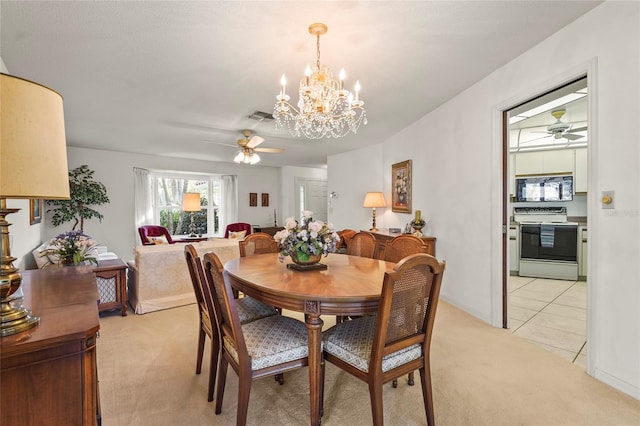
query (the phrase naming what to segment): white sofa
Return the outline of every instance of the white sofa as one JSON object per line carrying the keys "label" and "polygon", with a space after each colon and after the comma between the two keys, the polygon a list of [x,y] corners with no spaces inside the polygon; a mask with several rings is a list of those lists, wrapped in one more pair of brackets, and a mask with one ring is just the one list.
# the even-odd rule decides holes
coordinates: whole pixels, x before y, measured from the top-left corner
{"label": "white sofa", "polygon": [[[159,310],[195,303],[194,293],[184,254],[185,243],[176,243],[174,244],[166,244],[138,246],[134,249],[134,261],[129,263],[128,292],[129,302],[136,314],[143,314]],[[212,240],[192,243],[201,259],[205,253],[212,251],[218,256],[223,264],[231,259],[239,257],[239,244],[237,239],[214,239]]]}

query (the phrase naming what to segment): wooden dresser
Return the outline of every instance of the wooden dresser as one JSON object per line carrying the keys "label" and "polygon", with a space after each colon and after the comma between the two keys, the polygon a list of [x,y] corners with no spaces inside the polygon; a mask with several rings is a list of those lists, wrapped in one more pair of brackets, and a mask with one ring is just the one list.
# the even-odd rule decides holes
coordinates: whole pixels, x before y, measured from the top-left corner
{"label": "wooden dresser", "polygon": [[[378,244],[378,259],[384,259],[384,254],[386,242],[402,234],[398,233],[390,233],[387,231],[376,231],[376,232],[364,230],[361,232],[366,232],[370,233],[375,236]],[[421,238],[427,246],[427,251],[429,255],[435,256],[436,250],[436,238],[429,236],[423,236]]]}
{"label": "wooden dresser", "polygon": [[0,339],[0,425],[97,425],[99,418],[99,409],[96,352],[96,341],[99,325],[96,279],[90,268],[84,270],[70,267],[27,271],[22,272],[23,281],[22,288],[24,295],[22,305],[40,318],[40,324],[30,330]]}

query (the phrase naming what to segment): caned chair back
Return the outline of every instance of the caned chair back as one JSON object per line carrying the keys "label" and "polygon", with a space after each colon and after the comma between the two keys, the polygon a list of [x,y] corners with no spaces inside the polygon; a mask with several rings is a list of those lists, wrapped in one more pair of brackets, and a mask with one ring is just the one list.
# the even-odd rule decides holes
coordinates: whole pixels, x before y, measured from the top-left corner
{"label": "caned chair back", "polygon": [[381,302],[378,313],[378,320],[376,324],[376,337],[373,346],[371,364],[381,362],[383,356],[398,349],[420,343],[423,347],[423,353],[428,353],[435,316],[445,264],[428,254],[414,254],[402,260],[396,267],[394,272],[385,274]]}
{"label": "caned chair back", "polygon": [[241,258],[254,255],[270,253],[278,253],[278,245],[272,236],[266,233],[259,232],[248,235],[244,240],[239,241],[239,249]]}
{"label": "caned chair back", "polygon": [[197,304],[198,304],[201,323],[208,329],[210,336],[212,329],[212,324],[214,324],[211,320],[215,318],[210,318],[206,303],[203,294],[203,286],[205,282],[204,272],[202,267],[202,263],[193,245],[187,244],[184,249],[184,252],[194,292]]}
{"label": "caned chair back", "polygon": [[353,255],[362,257],[373,258],[377,258],[377,243],[376,239],[372,234],[365,232],[360,232],[353,235],[350,240],[348,244],[346,253],[349,255]]}
{"label": "caned chair back", "polygon": [[205,291],[205,298],[207,292],[210,294],[217,317],[221,341],[225,345],[231,344],[237,352],[238,356],[238,364],[246,368],[250,369],[250,361],[242,332],[242,328],[236,305],[237,300],[235,299],[233,291],[229,283],[224,279],[222,262],[214,252],[209,252],[204,255],[204,272],[206,280]]}
{"label": "caned chair back", "polygon": [[386,243],[384,253],[384,260],[390,262],[397,263],[404,258],[412,254],[421,253],[427,253],[428,249],[427,245],[419,238],[412,235],[400,235],[395,237]]}

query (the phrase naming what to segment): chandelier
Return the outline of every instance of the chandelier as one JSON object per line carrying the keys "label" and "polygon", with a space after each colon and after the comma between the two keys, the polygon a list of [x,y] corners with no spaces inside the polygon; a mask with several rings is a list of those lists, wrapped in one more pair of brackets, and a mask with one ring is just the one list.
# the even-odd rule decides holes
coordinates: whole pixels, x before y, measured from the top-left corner
{"label": "chandelier", "polygon": [[274,117],[276,121],[276,128],[287,128],[292,135],[296,137],[302,135],[311,139],[319,139],[325,137],[342,137],[351,132],[356,133],[361,124],[367,125],[366,112],[363,107],[364,103],[359,97],[360,85],[357,80],[354,88],[355,96],[348,90],[344,89],[345,72],[343,68],[339,75],[339,81],[334,78],[331,69],[320,64],[320,36],[326,33],[328,28],[325,24],[315,23],[309,26],[309,33],[317,37],[317,56],[316,67],[312,70],[308,64],[304,76],[300,81],[297,108],[288,102],[290,98],[285,92],[286,78],[284,74],[281,79],[281,90],[274,108]]}
{"label": "chandelier", "polygon": [[233,160],[236,163],[241,163],[253,165],[257,164],[260,160],[259,155],[253,151],[254,150],[246,147],[236,152],[236,154]]}

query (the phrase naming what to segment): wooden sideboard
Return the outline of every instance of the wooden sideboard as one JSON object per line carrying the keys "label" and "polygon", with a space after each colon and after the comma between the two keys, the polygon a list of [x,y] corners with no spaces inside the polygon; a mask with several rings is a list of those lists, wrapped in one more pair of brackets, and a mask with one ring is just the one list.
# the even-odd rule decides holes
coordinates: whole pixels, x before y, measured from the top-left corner
{"label": "wooden sideboard", "polygon": [[81,270],[72,267],[22,271],[22,290],[24,294],[21,304],[41,319],[35,328],[0,339],[0,425],[97,425],[100,416],[99,409],[96,353],[96,341],[99,325],[96,279],[90,268]]}
{"label": "wooden sideboard", "polygon": [[[386,242],[403,234],[397,233],[391,233],[387,231],[378,231],[374,232],[372,231],[365,230],[361,231],[370,233],[375,236],[378,243],[378,259],[384,259],[384,254]],[[436,238],[431,236],[425,236],[420,237],[427,246],[427,253],[435,257],[436,249]]]}

